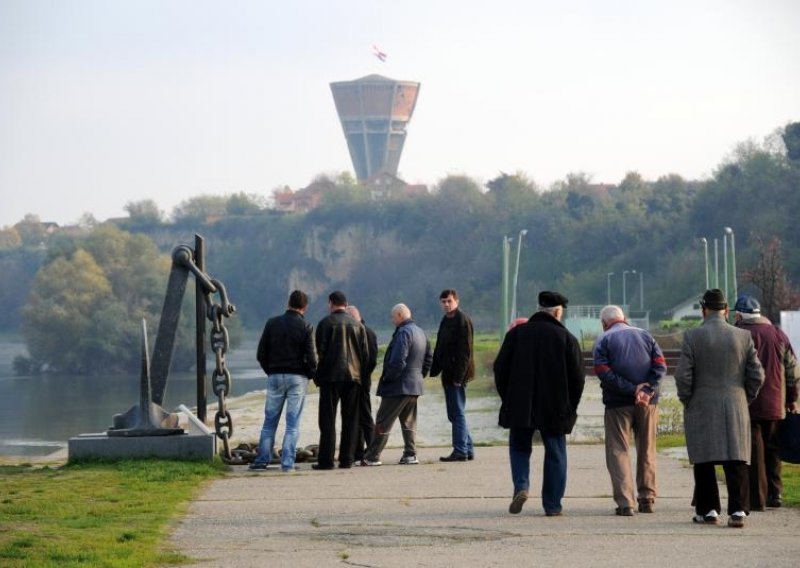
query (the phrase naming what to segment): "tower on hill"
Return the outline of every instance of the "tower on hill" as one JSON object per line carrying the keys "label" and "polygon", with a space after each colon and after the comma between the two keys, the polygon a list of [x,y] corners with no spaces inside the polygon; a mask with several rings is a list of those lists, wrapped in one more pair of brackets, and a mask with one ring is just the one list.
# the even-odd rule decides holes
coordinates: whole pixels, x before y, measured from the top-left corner
{"label": "tower on hill", "polygon": [[398,81],[378,75],[370,75],[353,81],[335,82],[330,85],[358,181],[363,182],[381,173],[388,173],[396,177],[399,162],[406,136],[406,127],[413,113],[420,85],[416,82]]}

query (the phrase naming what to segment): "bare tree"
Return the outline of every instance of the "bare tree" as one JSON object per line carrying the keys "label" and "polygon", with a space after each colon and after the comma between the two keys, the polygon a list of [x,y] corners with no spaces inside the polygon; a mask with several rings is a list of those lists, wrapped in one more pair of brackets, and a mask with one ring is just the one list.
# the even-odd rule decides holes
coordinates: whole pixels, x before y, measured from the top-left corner
{"label": "bare tree", "polygon": [[783,261],[781,240],[774,235],[767,243],[761,235],[753,235],[758,255],[758,261],[755,267],[744,271],[743,280],[751,283],[757,287],[761,293],[762,314],[774,322],[779,321],[781,310],[791,307],[796,304],[799,298],[798,294],[792,287],[787,277]]}

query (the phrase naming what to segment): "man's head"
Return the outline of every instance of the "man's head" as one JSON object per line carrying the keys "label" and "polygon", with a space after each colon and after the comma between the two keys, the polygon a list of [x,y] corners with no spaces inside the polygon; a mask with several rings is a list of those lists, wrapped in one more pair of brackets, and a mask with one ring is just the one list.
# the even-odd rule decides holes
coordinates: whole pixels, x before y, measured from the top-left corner
{"label": "man's head", "polygon": [[761,317],[761,307],[759,301],[752,296],[745,294],[739,296],[734,307],[735,313],[735,317],[737,321],[755,319]]}
{"label": "man's head", "polygon": [[616,323],[625,321],[624,313],[621,307],[616,305],[608,305],[601,309],[599,316],[604,330],[607,329]]}
{"label": "man's head", "polygon": [[347,306],[347,301],[346,297],[344,293],[340,291],[333,291],[329,296],[329,309],[331,312],[343,309]]}
{"label": "man's head", "polygon": [[299,290],[295,290],[290,293],[288,303],[288,307],[293,310],[301,313],[305,313],[308,303],[308,297],[303,291]]}
{"label": "man's head", "polygon": [[411,319],[411,312],[409,308],[403,303],[399,303],[392,308],[391,314],[391,318],[394,325],[398,326],[405,321]]}
{"label": "man's head", "polygon": [[360,312],[356,306],[354,305],[348,305],[346,308],[346,312],[354,319],[359,322],[363,321],[362,320]]}
{"label": "man's head", "polygon": [[439,297],[440,301],[440,304],[445,315],[450,316],[454,315],[459,305],[459,299],[457,291],[454,289],[446,289],[441,292]]}
{"label": "man's head", "polygon": [[711,289],[706,291],[700,301],[703,317],[705,317],[710,314],[717,314],[721,313],[727,317],[728,311],[728,305],[724,293],[718,289]]}
{"label": "man's head", "polygon": [[568,298],[557,292],[549,291],[541,291],[538,296],[538,311],[547,313],[560,321],[563,317],[564,308],[565,308],[568,302]]}

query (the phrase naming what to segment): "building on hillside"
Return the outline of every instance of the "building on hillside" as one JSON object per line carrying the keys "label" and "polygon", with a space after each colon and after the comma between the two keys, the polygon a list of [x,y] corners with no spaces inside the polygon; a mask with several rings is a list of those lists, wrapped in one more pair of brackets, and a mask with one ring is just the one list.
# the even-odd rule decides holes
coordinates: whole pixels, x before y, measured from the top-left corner
{"label": "building on hillside", "polygon": [[679,321],[685,319],[697,319],[702,318],[702,315],[700,303],[700,296],[694,296],[686,300],[665,311],[665,314],[669,316],[672,320]]}
{"label": "building on hillside", "polygon": [[329,180],[319,180],[313,182],[306,187],[293,192],[289,187],[274,192],[273,197],[276,211],[288,213],[297,212],[306,212],[315,208],[320,205],[325,192],[335,187],[335,183]]}
{"label": "building on hillside", "polygon": [[426,185],[422,184],[409,184],[395,175],[387,172],[382,172],[371,178],[363,184],[370,193],[371,199],[377,201],[395,198],[400,198],[429,193]]}
{"label": "building on hillside", "polygon": [[406,136],[406,128],[413,114],[420,86],[418,82],[399,81],[376,75],[370,75],[353,81],[333,82],[330,86],[358,181],[364,183],[382,172],[396,176]]}

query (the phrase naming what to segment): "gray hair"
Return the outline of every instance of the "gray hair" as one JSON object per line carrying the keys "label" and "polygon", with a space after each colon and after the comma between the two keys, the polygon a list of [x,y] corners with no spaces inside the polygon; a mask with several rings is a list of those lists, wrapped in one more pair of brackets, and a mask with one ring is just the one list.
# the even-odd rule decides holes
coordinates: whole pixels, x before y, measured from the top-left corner
{"label": "gray hair", "polygon": [[538,306],[538,311],[546,313],[554,317],[555,317],[556,312],[559,308],[563,308],[563,306],[558,306],[548,307]]}
{"label": "gray hair", "polygon": [[402,303],[397,303],[392,309],[391,311],[394,315],[395,313],[401,315],[405,319],[411,319],[412,315],[410,309],[406,305]]}
{"label": "gray hair", "polygon": [[352,305],[348,305],[345,309],[348,314],[355,319],[359,321],[361,320],[361,315],[359,310],[356,306],[351,304]]}
{"label": "gray hair", "polygon": [[754,320],[758,318],[762,317],[760,313],[746,313],[737,311],[736,313],[744,320]]}
{"label": "gray hair", "polygon": [[601,309],[599,316],[602,321],[607,323],[612,321],[625,319],[624,313],[621,307],[616,305],[607,305]]}

